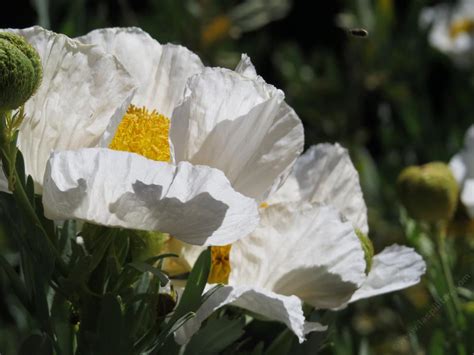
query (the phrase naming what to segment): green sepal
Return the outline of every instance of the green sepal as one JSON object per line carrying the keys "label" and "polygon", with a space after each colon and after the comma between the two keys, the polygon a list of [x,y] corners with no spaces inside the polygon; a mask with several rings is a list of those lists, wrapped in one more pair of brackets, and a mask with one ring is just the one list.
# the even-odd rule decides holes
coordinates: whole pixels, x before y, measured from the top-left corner
{"label": "green sepal", "polygon": [[372,266],[372,262],[374,254],[374,250],[373,245],[369,237],[363,233],[363,232],[358,229],[355,230],[356,234],[358,237],[364,252],[364,258],[366,263],[366,267],[365,272],[367,275],[370,271]]}

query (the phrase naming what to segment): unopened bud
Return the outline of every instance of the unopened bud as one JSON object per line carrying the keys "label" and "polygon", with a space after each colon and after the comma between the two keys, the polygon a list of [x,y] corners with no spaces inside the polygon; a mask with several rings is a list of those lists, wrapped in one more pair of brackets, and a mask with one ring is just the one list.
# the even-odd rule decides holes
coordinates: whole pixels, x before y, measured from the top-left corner
{"label": "unopened bud", "polygon": [[458,185],[451,171],[447,165],[441,162],[433,162],[420,166],[412,166],[404,169],[400,174],[397,181],[397,189],[399,197],[402,203],[411,217],[417,220],[423,220],[429,222],[433,222],[451,219],[456,209],[458,199],[459,189]]}
{"label": "unopened bud", "polygon": [[14,110],[22,105],[35,93],[41,82],[42,74],[42,69],[40,57],[34,48],[21,36],[7,32],[0,32],[0,111]]}

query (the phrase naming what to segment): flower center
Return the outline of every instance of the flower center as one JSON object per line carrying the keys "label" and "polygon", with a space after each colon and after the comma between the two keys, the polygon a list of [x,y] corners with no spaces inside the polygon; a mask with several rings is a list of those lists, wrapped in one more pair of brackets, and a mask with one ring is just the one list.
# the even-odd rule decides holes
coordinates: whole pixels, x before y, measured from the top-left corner
{"label": "flower center", "polygon": [[215,246],[211,247],[211,270],[208,279],[208,283],[220,283],[227,284],[229,277],[231,269],[230,264],[230,254],[231,244],[223,246]]}
{"label": "flower center", "polygon": [[131,104],[119,125],[108,148],[121,151],[126,151],[139,154],[149,159],[168,162],[170,161],[169,129],[170,125],[170,119],[154,110],[151,112],[144,107],[137,107]]}
{"label": "flower center", "polygon": [[470,33],[474,32],[474,20],[465,18],[464,19],[460,19],[452,23],[449,29],[449,34],[452,39],[456,38],[460,35],[464,33]]}

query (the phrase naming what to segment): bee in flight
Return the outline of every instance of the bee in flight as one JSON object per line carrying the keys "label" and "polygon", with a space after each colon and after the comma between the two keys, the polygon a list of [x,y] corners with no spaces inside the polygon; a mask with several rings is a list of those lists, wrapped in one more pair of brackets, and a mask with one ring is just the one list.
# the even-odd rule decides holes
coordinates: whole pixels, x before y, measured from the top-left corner
{"label": "bee in flight", "polygon": [[369,35],[368,31],[362,28],[355,28],[351,29],[348,29],[348,33],[352,35],[352,36],[365,38],[366,37]]}

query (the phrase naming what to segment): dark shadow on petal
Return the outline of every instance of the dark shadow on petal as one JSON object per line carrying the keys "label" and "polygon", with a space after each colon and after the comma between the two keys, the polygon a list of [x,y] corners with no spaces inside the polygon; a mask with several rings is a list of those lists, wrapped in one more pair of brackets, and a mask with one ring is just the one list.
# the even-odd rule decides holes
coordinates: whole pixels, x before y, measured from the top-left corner
{"label": "dark shadow on petal", "polygon": [[342,280],[340,275],[329,272],[326,266],[312,266],[314,267],[302,268],[292,270],[280,277],[273,288],[274,292],[285,295],[295,295],[314,307],[327,309],[339,307],[347,303],[352,295],[357,290],[357,285],[351,282]]}
{"label": "dark shadow on petal", "polygon": [[127,222],[149,226],[149,230],[155,230],[168,233],[178,238],[183,237],[187,240],[192,239],[193,244],[204,244],[209,237],[218,229],[222,226],[225,217],[229,206],[221,201],[215,199],[207,192],[198,194],[191,199],[184,202],[176,198],[163,197],[163,188],[161,185],[147,184],[138,181],[133,184],[133,193],[130,192],[125,194],[109,206],[110,211],[119,218]]}

